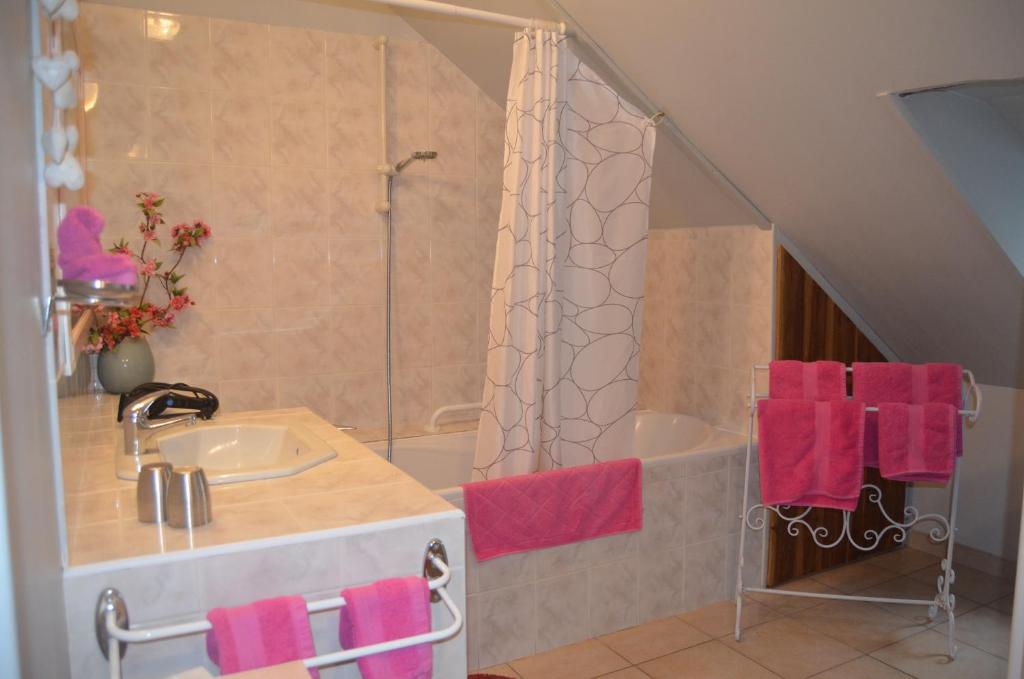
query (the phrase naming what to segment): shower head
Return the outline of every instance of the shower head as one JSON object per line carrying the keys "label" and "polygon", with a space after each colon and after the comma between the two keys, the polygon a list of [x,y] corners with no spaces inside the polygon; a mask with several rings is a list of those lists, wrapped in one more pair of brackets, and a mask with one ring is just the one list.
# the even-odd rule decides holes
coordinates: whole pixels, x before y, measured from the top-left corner
{"label": "shower head", "polygon": [[399,173],[407,166],[415,160],[430,160],[435,159],[438,155],[436,151],[415,151],[407,158],[401,161],[394,166],[395,172]]}

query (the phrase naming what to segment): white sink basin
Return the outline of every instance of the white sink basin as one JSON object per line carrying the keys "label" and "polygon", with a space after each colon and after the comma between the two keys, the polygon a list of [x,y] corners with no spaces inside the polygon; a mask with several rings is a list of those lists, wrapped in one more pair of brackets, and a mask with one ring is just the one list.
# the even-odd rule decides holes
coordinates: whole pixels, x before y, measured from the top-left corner
{"label": "white sink basin", "polygon": [[195,465],[202,467],[210,484],[223,484],[293,475],[335,457],[337,453],[325,442],[301,426],[289,424],[212,423],[186,428],[178,428],[153,438],[150,443],[159,452],[140,455],[137,465],[133,456],[118,454],[118,478],[135,481],[138,477],[138,466],[155,461],[166,461],[176,466]]}

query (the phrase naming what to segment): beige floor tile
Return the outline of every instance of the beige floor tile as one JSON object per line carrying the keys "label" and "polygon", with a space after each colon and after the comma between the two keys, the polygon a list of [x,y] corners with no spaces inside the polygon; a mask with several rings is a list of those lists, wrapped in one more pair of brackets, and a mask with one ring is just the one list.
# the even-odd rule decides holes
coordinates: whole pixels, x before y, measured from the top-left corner
{"label": "beige floor tile", "polygon": [[590,679],[628,667],[631,664],[603,644],[595,640],[588,640],[579,643],[566,646],[543,653],[519,659],[508,663],[523,679]]}
{"label": "beige floor tile", "polygon": [[959,651],[955,660],[951,661],[946,655],[947,649],[947,640],[945,636],[934,631],[927,631],[875,652],[872,656],[911,675],[925,679],[1005,679],[1007,672],[1007,662],[972,646],[963,643],[959,644]]}
{"label": "beige floor tile", "polygon": [[868,562],[855,563],[812,575],[813,579],[825,585],[845,593],[853,593],[892,579],[897,576],[894,572],[880,567]]}
{"label": "beige floor tile", "polygon": [[[897,578],[866,589],[856,593],[859,595],[898,598],[933,600],[938,592],[935,581],[924,582],[904,576]],[[922,623],[928,620],[928,608],[924,606],[919,606],[896,604],[880,604],[875,604],[894,614]],[[961,615],[981,605],[963,595],[956,595],[955,614]],[[946,614],[940,610],[933,622],[943,622],[946,618]]]}
{"label": "beige floor tile", "polygon": [[836,667],[814,676],[814,679],[906,679],[910,676],[873,658],[864,656],[855,660]]}
{"label": "beige floor tile", "polygon": [[[748,593],[749,597],[782,615],[789,615],[801,610],[822,604],[824,600],[815,598],[793,597],[782,596],[773,594],[755,593]],[[803,578],[785,584],[775,589],[786,591],[802,591],[814,593],[822,593],[839,594],[839,591],[810,578]]]}
{"label": "beige floor tile", "polygon": [[[955,618],[955,634],[958,639],[1004,659],[1008,657],[1011,616],[1005,614],[990,608],[982,607]],[[945,633],[945,627],[935,629],[941,633]]]}
{"label": "beige floor tile", "polygon": [[996,600],[988,606],[1000,612],[1008,615],[1012,615],[1013,609],[1013,595],[1009,595]]}
{"label": "beige floor tile", "polygon": [[646,674],[655,679],[777,679],[778,675],[773,673],[718,641],[712,641],[644,663],[640,667]]}
{"label": "beige floor tile", "polygon": [[813,630],[800,623],[790,619],[779,619],[755,627],[744,633],[742,640],[737,642],[727,637],[722,638],[723,643],[787,679],[802,679],[858,657],[860,653],[851,647]]}
{"label": "beige floor tile", "polygon": [[893,614],[870,603],[847,601],[828,601],[822,605],[797,613],[792,617],[807,626],[839,641],[864,653],[868,653],[924,630],[927,626]]}
{"label": "beige floor tile", "polygon": [[[988,604],[1013,592],[1013,578],[994,576],[964,565],[956,564],[954,568],[955,574],[952,590],[958,597],[963,596],[983,604]],[[909,577],[922,582],[934,583],[938,574],[938,570],[926,568],[912,573]]]}
{"label": "beige floor tile", "polygon": [[469,674],[491,674],[509,678],[510,679],[518,679],[519,675],[509,666],[505,664],[477,670],[475,670]]}
{"label": "beige floor tile", "polygon": [[903,575],[931,566],[937,567],[941,560],[939,556],[908,547],[895,550],[869,560],[868,563],[894,572]]}
{"label": "beige floor tile", "polygon": [[708,641],[710,636],[677,618],[666,618],[623,630],[615,633],[600,637],[598,639],[631,663],[636,664]]}
{"label": "beige floor tile", "polygon": [[[735,617],[735,602],[727,601],[714,604],[683,614],[678,617],[703,632],[713,637],[719,637],[734,633]],[[741,624],[741,629],[747,629],[756,625],[776,619],[780,616],[770,608],[751,599],[747,598],[743,604]]]}
{"label": "beige floor tile", "polygon": [[636,667],[632,667],[614,672],[610,674],[602,675],[601,674],[600,679],[650,679],[649,676]]}

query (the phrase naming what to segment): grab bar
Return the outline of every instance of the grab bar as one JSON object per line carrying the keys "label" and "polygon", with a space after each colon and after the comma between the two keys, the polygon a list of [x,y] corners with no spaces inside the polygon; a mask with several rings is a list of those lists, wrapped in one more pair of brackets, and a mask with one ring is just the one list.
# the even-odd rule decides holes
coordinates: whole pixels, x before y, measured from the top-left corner
{"label": "grab bar", "polygon": [[431,416],[428,424],[425,429],[431,433],[439,433],[438,421],[442,415],[449,413],[482,408],[483,403],[462,403],[443,406],[437,409]]}
{"label": "grab bar", "polygon": [[[212,629],[211,623],[205,619],[165,626],[129,628],[127,607],[121,594],[115,588],[107,588],[101,593],[97,604],[95,621],[97,641],[103,654],[109,662],[109,679],[121,679],[121,660],[127,651],[127,644],[156,641],[206,632]],[[350,661],[367,656],[426,643],[434,643],[452,638],[462,629],[464,617],[447,591],[451,576],[444,544],[436,538],[428,543],[423,571],[441,574],[428,581],[432,601],[441,601],[452,616],[452,623],[439,630],[302,659],[306,669],[312,669]],[[343,597],[336,597],[306,603],[308,612],[313,613],[337,609],[347,605]]]}

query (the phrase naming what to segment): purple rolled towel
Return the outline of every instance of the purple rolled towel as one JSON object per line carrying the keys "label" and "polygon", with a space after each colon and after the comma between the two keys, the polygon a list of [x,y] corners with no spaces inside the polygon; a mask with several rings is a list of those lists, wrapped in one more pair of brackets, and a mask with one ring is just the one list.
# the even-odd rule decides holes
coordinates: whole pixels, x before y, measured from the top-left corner
{"label": "purple rolled towel", "polygon": [[105,252],[100,242],[99,235],[104,230],[105,221],[102,215],[94,209],[86,206],[76,206],[69,211],[58,227],[57,236],[59,254],[58,261],[64,279],[73,280],[100,280],[110,283],[131,286],[137,283],[137,266],[130,256]]}

